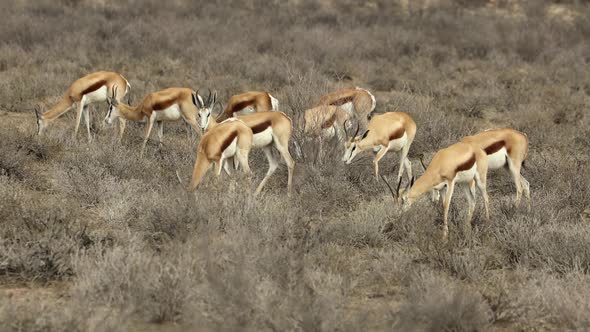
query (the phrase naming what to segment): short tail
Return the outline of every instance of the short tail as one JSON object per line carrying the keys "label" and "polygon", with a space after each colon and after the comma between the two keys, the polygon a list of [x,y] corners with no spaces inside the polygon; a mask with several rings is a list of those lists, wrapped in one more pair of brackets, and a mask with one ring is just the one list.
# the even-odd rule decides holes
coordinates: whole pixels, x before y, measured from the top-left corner
{"label": "short tail", "polygon": [[375,110],[376,106],[376,99],[374,95],[369,91],[366,89],[358,87],[356,87],[357,90],[361,90],[367,93],[370,97],[372,102],[371,109],[369,113],[371,113]]}
{"label": "short tail", "polygon": [[274,111],[278,111],[279,109],[279,101],[269,93],[269,95],[271,102],[272,110]]}

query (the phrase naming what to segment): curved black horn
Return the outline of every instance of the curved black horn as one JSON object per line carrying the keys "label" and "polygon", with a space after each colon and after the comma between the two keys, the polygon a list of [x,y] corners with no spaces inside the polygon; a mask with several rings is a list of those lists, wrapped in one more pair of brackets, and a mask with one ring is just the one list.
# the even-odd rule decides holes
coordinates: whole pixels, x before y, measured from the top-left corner
{"label": "curved black horn", "polygon": [[391,186],[384,176],[383,175],[379,175],[386,184],[389,189],[389,190],[391,193],[394,200],[395,200],[396,196]]}
{"label": "curved black horn", "polygon": [[353,138],[357,138],[356,137],[360,129],[360,123],[357,123],[357,128],[355,134],[354,133]]}
{"label": "curved black horn", "polygon": [[421,154],[420,157],[420,162],[424,170],[426,170],[426,168],[425,164],[423,160],[424,154]]}
{"label": "curved black horn", "polygon": [[207,88],[208,92],[208,96],[207,98],[206,105],[211,105],[210,102],[211,104],[212,93],[210,89],[211,88]]}
{"label": "curved black horn", "polygon": [[38,105],[35,105],[34,109],[37,120],[39,120],[41,116],[40,115],[40,109]]}
{"label": "curved black horn", "polygon": [[399,197],[399,191],[401,186],[402,180],[402,179],[401,177],[398,183],[396,192],[398,197]]}

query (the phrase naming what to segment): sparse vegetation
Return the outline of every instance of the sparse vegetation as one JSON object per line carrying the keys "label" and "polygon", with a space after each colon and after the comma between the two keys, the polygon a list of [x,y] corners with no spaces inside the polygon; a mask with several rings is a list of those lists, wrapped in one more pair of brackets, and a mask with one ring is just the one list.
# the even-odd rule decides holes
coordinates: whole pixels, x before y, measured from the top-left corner
{"label": "sparse vegetation", "polygon": [[[590,5],[581,1],[499,1],[495,8],[482,1],[434,1],[427,8],[414,1],[406,11],[394,1],[182,1],[8,0],[0,5],[0,331],[127,331],[151,329],[258,330],[443,330],[447,331],[589,329],[590,226],[584,216],[590,207],[590,110]],[[286,167],[282,166],[259,197],[248,196],[248,179],[239,173],[214,181],[210,176],[194,195],[184,191],[194,162],[197,139],[181,124],[167,126],[163,150],[154,142],[148,143],[145,159],[139,159],[143,124],[129,124],[122,146],[116,143],[115,128],[103,127],[104,105],[91,113],[94,142],[72,138],[73,111],[53,123],[44,138],[35,137],[34,104],[55,102],[73,80],[97,69],[119,71],[130,81],[134,101],[148,92],[171,86],[218,89],[222,101],[243,90],[269,89],[295,124],[295,138],[303,145],[304,157],[296,161],[293,198],[285,196]],[[442,209],[424,199],[404,213],[392,200],[385,185],[374,180],[370,155],[348,167],[340,162],[342,148],[334,142],[324,143],[325,156],[314,161],[316,145],[302,136],[301,113],[327,91],[350,86],[367,87],[377,96],[377,112],[399,110],[411,113],[419,129],[409,154],[416,175],[423,173],[418,158],[423,152],[427,161],[439,149],[482,129],[507,126],[528,133],[530,150],[524,174],[531,184],[534,209],[513,208],[514,188],[509,175],[500,171],[490,176],[491,223],[486,225],[480,203],[475,214],[473,231],[465,232],[461,225],[461,193],[454,198],[448,243],[437,238]],[[258,150],[250,158],[256,184],[265,174],[268,162]],[[382,159],[381,170],[389,179],[397,174],[397,157],[393,154]]]}

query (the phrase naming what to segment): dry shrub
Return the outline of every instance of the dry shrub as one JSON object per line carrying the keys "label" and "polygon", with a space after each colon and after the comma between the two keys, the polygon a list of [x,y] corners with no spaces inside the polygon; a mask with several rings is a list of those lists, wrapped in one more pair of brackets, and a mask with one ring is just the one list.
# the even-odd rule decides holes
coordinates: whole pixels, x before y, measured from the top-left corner
{"label": "dry shrub", "polygon": [[397,318],[394,328],[406,331],[477,331],[484,330],[490,325],[490,308],[479,293],[462,285],[450,282],[442,278],[427,274],[416,275],[415,284],[410,287],[407,300],[396,314]]}

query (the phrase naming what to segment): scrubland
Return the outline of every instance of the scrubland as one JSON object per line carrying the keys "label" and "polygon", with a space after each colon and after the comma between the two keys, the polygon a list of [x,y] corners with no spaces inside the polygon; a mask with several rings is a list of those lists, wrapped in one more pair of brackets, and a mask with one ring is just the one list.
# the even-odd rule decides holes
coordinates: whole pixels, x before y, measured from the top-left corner
{"label": "scrubland", "polygon": [[[0,331],[11,331],[340,330],[456,331],[579,330],[590,329],[590,179],[588,175],[590,144],[590,5],[581,1],[498,1],[498,8],[481,1],[439,1],[425,7],[413,1],[407,11],[392,1],[160,1],[6,0],[0,6]],[[117,70],[130,81],[134,101],[148,92],[172,86],[216,89],[222,100],[245,90],[268,90],[281,101],[281,110],[291,116],[305,155],[296,160],[293,197],[286,197],[286,167],[282,166],[259,197],[252,197],[247,178],[241,173],[215,181],[211,175],[194,195],[184,191],[194,162],[197,139],[182,123],[166,126],[164,146],[151,142],[143,159],[138,158],[144,125],[131,123],[121,146],[116,143],[115,128],[104,127],[105,104],[92,111],[93,142],[87,143],[84,132],[73,138],[74,111],[54,122],[44,137],[35,136],[34,105],[52,105],[72,81],[94,70]],[[370,89],[377,97],[377,112],[400,110],[411,114],[419,127],[410,153],[414,174],[422,174],[419,155],[429,161],[433,153],[467,135],[493,127],[510,127],[527,133],[531,145],[524,175],[532,185],[532,210],[513,207],[515,189],[507,171],[489,174],[492,221],[486,224],[480,196],[472,230],[462,226],[466,202],[460,190],[453,199],[449,241],[438,239],[443,209],[424,198],[405,213],[395,204],[385,185],[373,178],[371,153],[349,167],[340,162],[342,147],[335,142],[325,142],[325,155],[313,159],[317,144],[302,136],[301,115],[324,92],[355,85]],[[268,167],[262,153],[256,150],[250,158],[256,184]],[[391,154],[381,161],[381,169],[390,180],[397,174],[397,155]]]}

